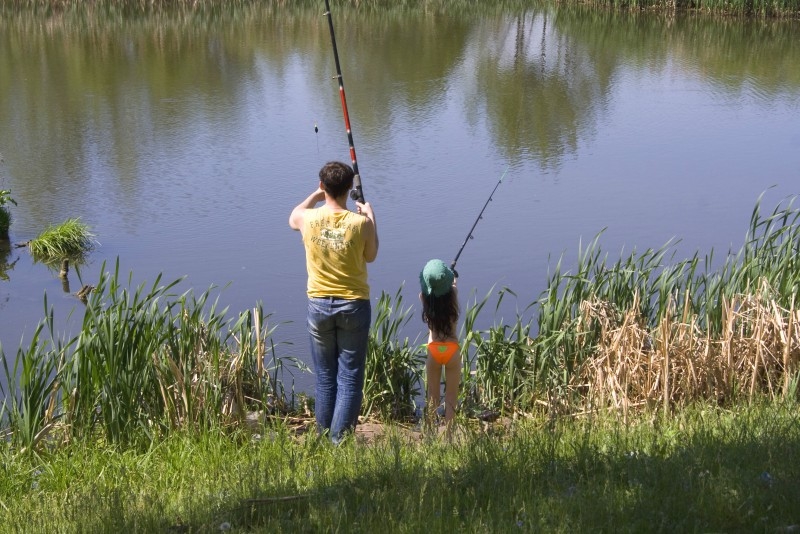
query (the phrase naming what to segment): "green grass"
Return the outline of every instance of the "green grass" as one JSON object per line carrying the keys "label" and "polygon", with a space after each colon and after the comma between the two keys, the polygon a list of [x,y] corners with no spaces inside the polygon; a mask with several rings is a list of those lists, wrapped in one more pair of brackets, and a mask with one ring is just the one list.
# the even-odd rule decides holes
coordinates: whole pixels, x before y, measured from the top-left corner
{"label": "green grass", "polygon": [[492,297],[493,287],[480,302],[476,299],[466,307],[461,335],[467,356],[464,360],[464,381],[461,389],[462,409],[471,412],[497,411],[507,413],[518,411],[527,412],[531,411],[533,398],[531,394],[536,384],[535,374],[531,372],[535,360],[530,342],[531,324],[523,320],[522,316],[529,308],[518,313],[514,322],[505,324],[503,319],[497,319],[498,311],[506,295],[517,296],[509,288],[503,288],[498,291],[494,310],[495,324],[483,332],[474,328],[477,317]]}
{"label": "green grass", "polygon": [[59,262],[63,259],[81,258],[95,247],[94,236],[87,225],[75,217],[57,225],[50,226],[29,242],[28,247],[34,259],[44,263]]}
{"label": "green grass", "polygon": [[640,418],[625,426],[616,418],[518,421],[508,432],[490,435],[473,428],[452,445],[434,439],[415,444],[393,434],[367,446],[350,440],[338,448],[311,435],[299,440],[280,426],[265,429],[256,438],[244,433],[229,434],[210,429],[198,435],[175,433],[141,452],[83,440],[47,455],[17,455],[6,445],[0,445],[4,471],[0,481],[0,527],[4,532],[217,532],[226,523],[235,532],[774,532],[800,523],[796,503],[800,501],[800,466],[795,460],[800,441],[800,417],[796,404],[781,405],[772,403],[725,410],[702,405],[690,407],[671,418]]}

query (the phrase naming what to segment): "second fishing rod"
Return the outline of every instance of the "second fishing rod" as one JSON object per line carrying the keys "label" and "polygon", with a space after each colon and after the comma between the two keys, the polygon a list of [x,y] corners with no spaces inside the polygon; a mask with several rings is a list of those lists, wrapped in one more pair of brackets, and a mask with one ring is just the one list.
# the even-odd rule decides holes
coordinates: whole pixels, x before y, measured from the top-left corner
{"label": "second fishing rod", "polygon": [[494,194],[505,177],[508,170],[507,166],[488,198],[471,228],[459,250],[451,264],[450,268],[458,278],[458,274],[455,268],[456,264],[468,241],[473,238],[473,233],[478,223],[482,218],[484,212],[488,205],[492,200]]}
{"label": "second fishing rod", "polygon": [[326,10],[324,14],[327,18],[330,32],[337,74],[341,102],[348,141],[353,170],[355,175],[353,182],[354,186],[350,194],[352,199],[362,203],[365,203],[363,192],[362,184],[357,161],[352,132],[348,111],[344,86],[337,47],[329,0],[325,0],[325,6]]}

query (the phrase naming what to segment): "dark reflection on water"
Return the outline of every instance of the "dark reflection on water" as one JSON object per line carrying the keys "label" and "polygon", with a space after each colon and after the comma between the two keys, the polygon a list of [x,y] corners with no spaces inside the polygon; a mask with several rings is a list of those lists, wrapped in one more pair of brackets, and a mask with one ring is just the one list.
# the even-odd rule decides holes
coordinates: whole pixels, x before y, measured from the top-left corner
{"label": "dark reflection on water", "polygon": [[[406,303],[415,303],[417,271],[431,256],[451,260],[505,166],[510,170],[458,263],[466,300],[483,297],[493,286],[513,288],[523,309],[543,290],[548,270],[563,253],[567,266],[579,248],[603,229],[602,246],[612,257],[623,250],[657,248],[675,237],[678,257],[740,247],[756,197],[769,188],[765,205],[798,191],[800,163],[800,31],[796,22],[738,21],[695,17],[621,14],[578,8],[499,6],[423,10],[337,8],[334,20],[365,195],[375,206],[383,248],[369,275],[374,297],[405,285]],[[56,13],[4,12],[0,22],[0,149],[5,158],[0,183],[20,204],[13,208],[12,242],[28,240],[48,225],[78,216],[92,227],[100,244],[79,273],[70,273],[71,289],[96,279],[102,262],[120,258],[123,272],[133,271],[135,284],[163,272],[166,281],[187,275],[182,289],[223,286],[219,300],[237,314],[261,300],[275,323],[282,353],[305,358],[303,253],[299,237],[287,228],[288,212],[315,187],[318,168],[329,159],[349,159],[328,29],[316,2],[141,14],[91,8]],[[0,337],[7,354],[41,317],[45,291],[68,332],[80,318],[80,308],[54,272],[32,262],[25,250],[0,249]],[[482,320],[485,326],[517,312],[512,306]],[[412,339],[423,331],[415,316],[407,333]]]}
{"label": "dark reflection on water", "polygon": [[4,239],[0,238],[0,280],[6,281],[10,280],[10,273],[14,268],[16,264],[19,260],[19,256],[17,255],[12,256],[12,247],[10,242]]}

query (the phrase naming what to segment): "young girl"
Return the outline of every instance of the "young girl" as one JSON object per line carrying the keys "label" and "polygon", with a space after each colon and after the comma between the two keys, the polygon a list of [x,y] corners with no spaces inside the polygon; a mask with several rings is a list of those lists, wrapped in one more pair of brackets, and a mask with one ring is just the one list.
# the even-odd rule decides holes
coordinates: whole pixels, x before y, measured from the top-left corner
{"label": "young girl", "polygon": [[428,262],[420,274],[422,310],[422,320],[429,327],[428,354],[426,365],[427,381],[427,403],[426,410],[429,416],[433,415],[441,403],[440,389],[442,369],[445,368],[445,423],[449,434],[455,414],[461,377],[461,358],[456,334],[459,315],[455,273],[441,260],[435,259]]}

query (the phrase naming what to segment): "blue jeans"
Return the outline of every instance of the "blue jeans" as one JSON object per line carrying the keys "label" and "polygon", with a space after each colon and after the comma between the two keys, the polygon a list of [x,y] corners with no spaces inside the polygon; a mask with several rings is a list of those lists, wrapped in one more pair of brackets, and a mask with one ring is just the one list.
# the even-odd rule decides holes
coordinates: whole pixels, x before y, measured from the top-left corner
{"label": "blue jeans", "polygon": [[309,298],[307,324],[310,335],[311,353],[316,375],[315,396],[315,415],[319,433],[329,431],[332,441],[337,443],[346,432],[354,430],[362,405],[366,357],[371,319],[371,304],[369,300],[348,300],[331,297]]}

